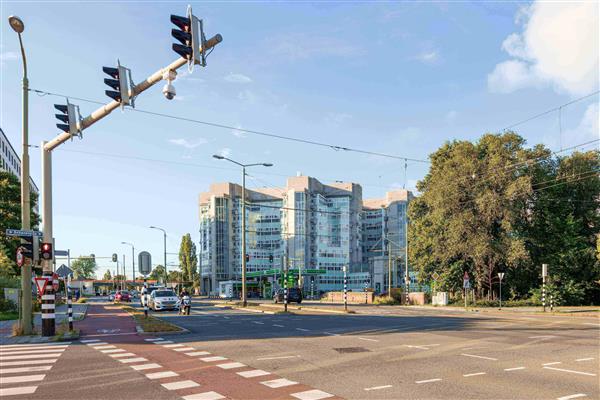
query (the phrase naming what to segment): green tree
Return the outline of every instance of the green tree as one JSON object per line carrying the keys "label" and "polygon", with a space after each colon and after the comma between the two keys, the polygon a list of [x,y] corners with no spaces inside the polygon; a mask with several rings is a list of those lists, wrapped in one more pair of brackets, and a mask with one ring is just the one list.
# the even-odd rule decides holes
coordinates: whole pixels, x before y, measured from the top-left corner
{"label": "green tree", "polygon": [[199,286],[198,264],[198,260],[196,252],[196,247],[189,233],[188,233],[182,237],[179,254],[179,262],[183,277],[183,281],[195,287]]}
{"label": "green tree", "polygon": [[95,271],[97,267],[96,263],[95,258],[89,256],[76,259],[76,260],[71,263],[71,268],[73,271],[75,279],[93,279],[95,276]]}
{"label": "green tree", "polygon": [[[14,257],[16,250],[20,243],[18,238],[5,236],[5,232],[7,228],[21,228],[21,205],[20,182],[18,178],[11,173],[4,171],[0,171],[0,251],[10,260],[14,273],[20,275],[20,270],[14,261]],[[39,218],[38,214],[34,212],[34,208],[37,203],[37,195],[32,192],[30,196],[31,214],[31,225],[32,229],[36,229],[39,223]]]}
{"label": "green tree", "polygon": [[109,281],[113,279],[110,270],[108,270],[104,273],[103,278],[103,280],[107,280]]}
{"label": "green tree", "polygon": [[165,270],[164,266],[160,265],[157,265],[151,272],[149,276],[149,279],[158,281],[165,278]]}

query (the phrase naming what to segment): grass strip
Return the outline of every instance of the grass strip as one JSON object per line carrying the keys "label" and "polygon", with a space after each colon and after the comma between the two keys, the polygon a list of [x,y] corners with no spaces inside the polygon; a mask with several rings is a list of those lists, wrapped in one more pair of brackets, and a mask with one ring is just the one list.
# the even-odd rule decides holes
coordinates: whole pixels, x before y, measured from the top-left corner
{"label": "grass strip", "polygon": [[128,306],[123,305],[121,308],[132,316],[136,323],[138,325],[142,328],[144,332],[179,332],[183,330],[181,328],[168,322],[152,316],[145,317],[143,312],[135,308]]}

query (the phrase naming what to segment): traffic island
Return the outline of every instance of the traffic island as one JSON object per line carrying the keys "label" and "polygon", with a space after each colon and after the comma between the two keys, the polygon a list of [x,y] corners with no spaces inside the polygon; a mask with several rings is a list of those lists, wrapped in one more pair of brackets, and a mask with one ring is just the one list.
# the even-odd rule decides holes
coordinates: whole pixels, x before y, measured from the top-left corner
{"label": "traffic island", "polygon": [[165,321],[159,318],[157,318],[151,315],[145,316],[144,312],[130,306],[121,306],[122,309],[132,316],[136,324],[136,329],[139,334],[171,334],[188,333],[188,330],[177,325]]}

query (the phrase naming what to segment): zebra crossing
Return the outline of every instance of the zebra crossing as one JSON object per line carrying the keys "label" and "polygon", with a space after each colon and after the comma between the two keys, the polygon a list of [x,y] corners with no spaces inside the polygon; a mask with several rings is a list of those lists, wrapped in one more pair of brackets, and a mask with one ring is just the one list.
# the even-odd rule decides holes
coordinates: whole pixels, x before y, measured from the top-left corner
{"label": "zebra crossing", "polygon": [[33,394],[60,357],[72,342],[54,342],[52,343],[18,344],[4,345],[0,345],[0,398],[11,396]]}

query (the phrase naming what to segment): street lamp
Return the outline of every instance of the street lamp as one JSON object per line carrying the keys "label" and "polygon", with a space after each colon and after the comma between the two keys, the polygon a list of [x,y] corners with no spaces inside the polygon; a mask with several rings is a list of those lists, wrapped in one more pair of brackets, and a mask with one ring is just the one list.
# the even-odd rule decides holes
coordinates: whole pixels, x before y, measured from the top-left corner
{"label": "street lamp", "polygon": [[[135,248],[133,243],[125,242],[121,242],[121,244],[127,245],[131,246],[132,250],[132,274],[134,287],[136,286],[135,281]],[[125,271],[125,263],[123,266],[123,267]]]}
{"label": "street lamp", "polygon": [[[22,91],[22,146],[21,169],[21,212],[22,230],[30,230],[30,192],[29,179],[28,128],[28,89],[27,62],[21,34],[23,33],[25,27],[23,21],[18,17],[13,15],[8,17],[9,25],[18,35],[23,64]],[[30,335],[32,330],[31,303],[31,268],[28,266],[23,266],[21,276],[22,303],[21,314],[21,326],[25,335]]]}
{"label": "street lamp", "polygon": [[223,156],[219,155],[213,155],[213,158],[220,160],[226,160],[242,167],[243,176],[242,183],[242,253],[242,304],[243,308],[247,306],[246,279],[246,208],[245,187],[246,167],[258,166],[271,167],[273,163],[263,163],[243,164]]}
{"label": "street lamp", "polygon": [[160,230],[163,232],[164,246],[164,258],[165,278],[165,286],[166,286],[168,278],[167,263],[166,254],[167,256],[166,249],[166,239],[167,235],[166,231],[162,228],[154,226],[150,226],[149,228],[151,229],[155,229]]}

